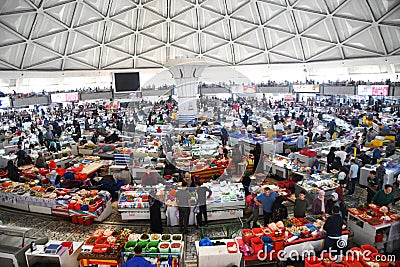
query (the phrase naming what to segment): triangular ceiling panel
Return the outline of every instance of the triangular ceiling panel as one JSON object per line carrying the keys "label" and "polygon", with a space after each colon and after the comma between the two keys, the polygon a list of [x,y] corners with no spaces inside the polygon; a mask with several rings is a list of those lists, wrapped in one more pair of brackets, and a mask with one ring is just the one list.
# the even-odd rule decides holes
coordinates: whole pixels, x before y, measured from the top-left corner
{"label": "triangular ceiling panel", "polygon": [[[369,3],[372,11],[376,20],[380,19],[381,17],[393,8],[397,6],[400,2],[400,0],[368,0]],[[400,16],[397,17],[400,19]]]}
{"label": "triangular ceiling panel", "polygon": [[206,0],[202,5],[202,7],[207,9],[218,13],[222,15],[224,15],[226,14],[225,1],[223,0]]}
{"label": "triangular ceiling panel", "polygon": [[83,34],[90,38],[99,42],[101,42],[103,37],[104,29],[105,22],[103,21],[99,21],[101,22],[97,22],[82,26],[76,28],[76,31]]}
{"label": "triangular ceiling panel", "polygon": [[146,29],[141,32],[146,35],[147,35],[156,39],[163,42],[167,42],[168,40],[168,34],[167,36],[168,30],[168,26],[166,22],[164,23],[156,24],[156,25]]}
{"label": "triangular ceiling panel", "polygon": [[145,29],[165,21],[165,19],[161,16],[154,13],[150,11],[144,9],[142,10],[141,11],[139,17],[139,29]]}
{"label": "triangular ceiling panel", "polygon": [[286,10],[286,8],[281,6],[268,4],[263,2],[256,2],[258,8],[261,21],[262,25],[263,24],[275,16]]}
{"label": "triangular ceiling panel", "polygon": [[283,31],[292,33],[296,33],[295,27],[291,17],[289,11],[285,11],[280,14],[276,16],[266,23],[266,26]]}
{"label": "triangular ceiling panel", "polygon": [[287,5],[286,0],[262,0],[265,2],[269,2],[273,3],[277,5],[285,6],[286,7]]}
{"label": "triangular ceiling panel", "polygon": [[264,39],[264,35],[263,34],[262,29],[258,29],[254,31],[251,31],[248,33],[235,40],[236,43],[238,43],[263,50],[265,49]]}
{"label": "triangular ceiling panel", "polygon": [[214,12],[210,11],[206,9],[200,9],[199,11],[198,9],[200,29],[203,29],[217,21],[222,20],[224,17],[221,15]]}
{"label": "triangular ceiling panel", "polygon": [[107,46],[112,47],[119,50],[129,52],[127,53],[132,54],[134,53],[135,41],[135,35],[129,35],[122,38],[120,38],[107,44]]}
{"label": "triangular ceiling panel", "polygon": [[174,42],[174,41],[179,39],[184,36],[196,32],[191,28],[175,23],[170,23],[170,42]]}
{"label": "triangular ceiling panel", "polygon": [[346,1],[347,0],[324,0],[330,12],[332,12],[337,9],[340,5]]}
{"label": "triangular ceiling panel", "polygon": [[325,50],[327,50],[333,46],[333,44],[328,43],[307,38],[301,38],[301,40],[305,56],[306,59],[308,59]]}
{"label": "triangular ceiling panel", "polygon": [[35,18],[35,14],[33,13],[23,13],[25,14],[20,14],[6,15],[0,16],[0,22],[2,23],[26,37],[28,37],[30,32],[33,25],[33,22]]}
{"label": "triangular ceiling panel", "polygon": [[194,52],[184,49],[177,47],[171,46],[170,49],[170,57],[174,59],[175,58],[192,58],[196,57],[196,54]]}
{"label": "triangular ceiling panel", "polygon": [[206,28],[203,32],[211,34],[225,39],[228,40],[230,39],[230,28],[228,24],[228,21],[224,19],[213,24]]}
{"label": "triangular ceiling panel", "polygon": [[10,68],[13,69],[17,69],[17,67],[13,66],[15,67],[10,67],[9,65],[5,64],[3,64],[0,60],[0,69],[3,70],[10,70]]}
{"label": "triangular ceiling panel", "polygon": [[296,2],[295,7],[297,9],[307,10],[313,12],[317,12],[322,14],[326,14],[326,10],[325,5],[323,2],[323,0],[319,1],[301,0],[300,0]]}
{"label": "triangular ceiling panel", "polygon": [[28,44],[27,48],[26,49],[24,61],[24,66],[28,68],[34,65],[48,61],[59,57],[57,54],[50,51],[38,45],[34,44]]}
{"label": "triangular ceiling panel", "polygon": [[368,23],[352,20],[348,20],[340,18],[334,18],[333,20],[339,37],[340,41],[343,41],[355,34],[368,27],[369,25]]}
{"label": "triangular ceiling panel", "polygon": [[134,59],[130,58],[115,63],[110,65],[104,66],[104,69],[132,69],[133,67],[133,60]]}
{"label": "triangular ceiling panel", "polygon": [[238,44],[233,44],[233,46],[235,58],[234,57],[235,63],[239,63],[254,56],[263,52],[257,49],[242,45]]}
{"label": "triangular ceiling panel", "polygon": [[169,17],[168,16],[168,11],[167,4],[168,0],[152,0],[154,1],[150,1],[144,5],[146,9],[148,9],[157,14],[165,18]]}
{"label": "triangular ceiling panel", "polygon": [[166,62],[167,56],[167,48],[165,47],[159,47],[161,48],[154,49],[150,51],[148,51],[142,54],[141,57],[151,61],[163,64]]}
{"label": "triangular ceiling panel", "polygon": [[227,43],[227,40],[222,39],[214,36],[202,33],[200,39],[201,46],[202,50],[202,52],[205,52],[211,50],[216,47],[220,46]]}
{"label": "triangular ceiling panel", "polygon": [[230,45],[228,44],[227,44],[216,48],[209,52],[206,52],[205,54],[210,57],[215,58],[215,59],[230,63],[233,63],[232,53],[232,49]]}
{"label": "triangular ceiling panel", "polygon": [[55,34],[48,36],[42,37],[35,40],[35,43],[38,43],[44,46],[61,54],[63,54],[65,50],[66,44],[67,42],[68,32],[63,32]]}
{"label": "triangular ceiling panel", "polygon": [[240,62],[240,65],[253,64],[268,64],[269,62],[269,61],[268,57],[266,53],[262,53],[258,55],[257,55],[245,60],[242,62]]}
{"label": "triangular ceiling panel", "polygon": [[105,42],[107,43],[114,40],[130,34],[132,34],[132,30],[117,23],[110,21],[106,23],[106,26],[107,30],[105,36]]}
{"label": "triangular ceiling panel", "polygon": [[24,53],[24,52],[26,45],[24,42],[23,44],[19,44],[10,46],[0,47],[0,60],[1,60],[10,64],[16,67],[20,67]]}
{"label": "triangular ceiling panel", "polygon": [[43,0],[31,0],[31,1],[35,6],[39,7],[42,1]]}
{"label": "triangular ceiling panel", "polygon": [[399,48],[400,46],[398,40],[400,40],[400,28],[396,27],[380,26],[380,30],[382,34],[383,40],[385,40],[385,44],[388,52],[390,53]]}
{"label": "triangular ceiling panel", "polygon": [[273,53],[269,53],[269,57],[270,63],[299,63],[299,60],[298,60]]}
{"label": "triangular ceiling panel", "polygon": [[[127,54],[112,48],[108,47],[104,47],[102,53],[101,63],[103,67],[104,67],[108,66],[125,59],[128,58],[132,58]],[[132,62],[131,65],[132,67]]]}
{"label": "triangular ceiling panel", "polygon": [[373,27],[366,30],[355,36],[348,39],[345,43],[347,45],[367,50],[375,52],[383,55],[385,52],[385,47],[384,49],[382,42],[376,37],[380,35],[379,34],[377,27]]}
{"label": "triangular ceiling panel", "polygon": [[46,8],[55,6],[67,3],[77,2],[74,0],[47,0],[45,1],[41,0],[42,3],[43,1],[43,6],[46,10]]}
{"label": "triangular ceiling panel", "polygon": [[73,14],[75,9],[76,3],[72,3],[68,4],[60,5],[46,9],[45,12],[47,13],[58,20],[62,22],[68,26],[70,26],[73,18]]}
{"label": "triangular ceiling panel", "polygon": [[71,54],[80,51],[87,49],[90,49],[98,45],[96,42],[89,38],[77,32],[70,32],[69,35],[67,47],[67,54]]}
{"label": "triangular ceiling panel", "polygon": [[347,0],[337,11],[335,14],[337,16],[356,19],[357,20],[372,21],[372,17],[371,17],[369,8],[365,0]]}
{"label": "triangular ceiling panel", "polygon": [[24,41],[25,40],[21,38],[17,35],[11,31],[8,30],[4,28],[0,25],[0,46],[3,46]]}
{"label": "triangular ceiling panel", "polygon": [[58,32],[68,30],[60,23],[58,23],[52,19],[42,14],[38,14],[37,17],[36,25],[34,26],[34,30],[32,36],[33,39]]}
{"label": "triangular ceiling panel", "polygon": [[296,59],[302,60],[302,52],[301,45],[298,38],[292,38],[292,39],[271,49],[271,51],[275,52],[275,53],[290,57]]}
{"label": "triangular ceiling panel", "polygon": [[366,51],[349,47],[343,46],[343,50],[345,58],[356,58],[371,57],[376,56],[376,54]]}
{"label": "triangular ceiling panel", "polygon": [[135,68],[159,68],[161,65],[150,61],[139,58],[135,60]]}
{"label": "triangular ceiling panel", "polygon": [[227,13],[229,14],[236,13],[236,11],[240,9],[245,4],[249,2],[248,0],[231,0],[226,2],[227,9]]}
{"label": "triangular ceiling panel", "polygon": [[336,42],[338,41],[336,37],[335,31],[336,31],[332,21],[333,20],[325,19],[320,22],[309,28],[303,33],[303,36],[309,37],[326,41],[331,42]]}
{"label": "triangular ceiling panel", "polygon": [[170,16],[171,18],[175,18],[175,16],[176,16],[183,13],[190,12],[195,13],[196,11],[194,8],[193,4],[186,2],[188,1],[182,0],[173,0],[175,1],[171,1]]}
{"label": "triangular ceiling panel", "polygon": [[73,24],[76,28],[76,26],[84,25],[103,20],[103,16],[97,12],[87,5],[82,3],[78,3],[79,7],[80,8],[77,7],[75,12]]}
{"label": "triangular ceiling panel", "polygon": [[61,69],[62,65],[62,59],[57,59],[55,60],[51,60],[51,61],[36,65],[29,68],[27,69],[42,70],[57,70]]}
{"label": "triangular ceiling panel", "polygon": [[78,61],[70,59],[65,59],[64,62],[64,70],[89,70],[93,69],[92,67],[85,64],[81,63]]}
{"label": "triangular ceiling panel", "polygon": [[231,19],[229,24],[230,26],[232,38],[233,40],[250,31],[253,29],[256,29],[257,27],[256,25],[245,22],[243,22],[233,19]]}
{"label": "triangular ceiling panel", "polygon": [[255,24],[259,25],[259,16],[258,14],[256,5],[246,5],[238,9],[232,14],[232,18],[238,19],[244,21]]}
{"label": "triangular ceiling panel", "polygon": [[198,28],[198,24],[197,15],[196,9],[191,9],[186,12],[182,12],[182,13],[176,16],[172,19],[173,21],[178,22],[191,28],[196,29]]}
{"label": "triangular ceiling panel", "polygon": [[293,13],[296,20],[296,22],[298,29],[300,33],[304,31],[309,27],[312,25],[313,25],[324,18],[324,16],[322,15],[312,13],[308,12],[298,11],[299,10],[294,10]]}
{"label": "triangular ceiling panel", "polygon": [[209,65],[210,66],[229,66],[232,65],[228,62],[215,58],[210,57],[206,55],[203,55],[201,58],[205,59]]}
{"label": "triangular ceiling panel", "polygon": [[271,48],[293,37],[293,35],[288,33],[276,30],[265,28],[267,29],[264,29],[267,45],[268,48]]}
{"label": "triangular ceiling panel", "polygon": [[197,33],[193,33],[195,34],[191,34],[174,42],[173,43],[174,46],[180,47],[184,49],[193,51],[197,53],[201,52],[198,50],[200,49],[199,44],[199,34]]}
{"label": "triangular ceiling panel", "polygon": [[[5,53],[0,61],[11,69],[51,69],[52,62],[55,69],[87,69],[147,67],[158,67],[165,63],[167,59],[184,57],[207,58],[215,65],[258,64],[302,62],[327,60],[348,59],[363,57],[389,58],[400,51],[400,0],[0,0],[0,44],[5,50],[0,51]],[[115,56],[111,50],[121,53]],[[25,50],[26,44],[30,47]]]}
{"label": "triangular ceiling panel", "polygon": [[128,27],[133,30],[134,30],[137,28],[138,10],[139,9],[133,9],[128,11],[117,15],[113,17],[112,18],[113,21],[116,21]]}
{"label": "triangular ceiling panel", "polygon": [[92,49],[91,49],[76,53],[71,56],[71,58],[72,58],[90,65],[96,67],[98,66],[100,49],[101,48],[97,47]]}
{"label": "triangular ceiling panel", "polygon": [[400,10],[400,6],[397,6],[394,11],[389,14],[388,16],[383,19],[382,23],[388,24],[395,25],[399,26],[400,24],[400,18],[399,14]]}
{"label": "triangular ceiling panel", "polygon": [[0,14],[13,13],[19,11],[17,12],[26,11],[34,11],[35,9],[25,1],[23,0],[3,0],[0,4]]}
{"label": "triangular ceiling panel", "polygon": [[111,3],[110,10],[110,16],[115,16],[113,15],[119,14],[131,9],[136,8],[136,4],[129,0],[123,0],[113,1],[109,0],[110,5]]}
{"label": "triangular ceiling panel", "polygon": [[329,51],[323,52],[311,58],[311,61],[322,61],[333,60],[337,60],[342,59],[342,54],[341,56],[340,48],[336,47],[335,47],[332,49],[327,50]]}
{"label": "triangular ceiling panel", "polygon": [[100,12],[104,15],[108,14],[107,13],[108,5],[110,1],[111,0],[84,0],[85,4],[86,3]]}
{"label": "triangular ceiling panel", "polygon": [[139,54],[145,53],[147,51],[152,50],[159,47],[163,46],[164,43],[162,42],[146,36],[144,35],[138,35],[137,45],[136,49],[136,53]]}

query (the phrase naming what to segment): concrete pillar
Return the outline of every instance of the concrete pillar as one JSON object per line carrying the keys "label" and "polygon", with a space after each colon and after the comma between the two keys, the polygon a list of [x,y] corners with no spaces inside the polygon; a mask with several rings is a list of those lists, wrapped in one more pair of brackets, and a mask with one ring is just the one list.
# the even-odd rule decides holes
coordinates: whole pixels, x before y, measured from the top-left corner
{"label": "concrete pillar", "polygon": [[206,61],[201,59],[187,58],[177,59],[169,60],[166,64],[173,77],[175,80],[176,88],[178,99],[178,116],[179,124],[182,125],[186,124],[187,122],[197,118],[198,114],[198,110],[196,96],[198,93],[198,88],[199,78],[207,65]]}

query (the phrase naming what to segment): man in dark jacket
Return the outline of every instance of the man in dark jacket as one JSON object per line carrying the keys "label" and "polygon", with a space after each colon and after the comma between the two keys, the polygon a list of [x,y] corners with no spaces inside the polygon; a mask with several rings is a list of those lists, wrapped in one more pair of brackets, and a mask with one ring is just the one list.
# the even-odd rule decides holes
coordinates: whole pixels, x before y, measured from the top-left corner
{"label": "man in dark jacket", "polygon": [[[326,232],[325,240],[324,245],[324,250],[333,249],[337,250],[338,248],[338,242],[342,233],[343,220],[339,213],[340,209],[338,206],[334,206],[333,209],[333,215],[328,218],[323,228]],[[344,247],[339,247],[342,248]]]}

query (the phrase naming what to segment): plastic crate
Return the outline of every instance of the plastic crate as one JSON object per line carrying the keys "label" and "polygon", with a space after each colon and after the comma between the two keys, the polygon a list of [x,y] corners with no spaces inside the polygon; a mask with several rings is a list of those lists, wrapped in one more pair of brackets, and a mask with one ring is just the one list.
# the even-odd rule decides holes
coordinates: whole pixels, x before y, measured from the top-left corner
{"label": "plastic crate", "polygon": [[319,266],[323,266],[322,263],[319,258],[315,256],[312,256],[305,259],[305,265],[303,266],[308,267],[314,266],[312,267]]}

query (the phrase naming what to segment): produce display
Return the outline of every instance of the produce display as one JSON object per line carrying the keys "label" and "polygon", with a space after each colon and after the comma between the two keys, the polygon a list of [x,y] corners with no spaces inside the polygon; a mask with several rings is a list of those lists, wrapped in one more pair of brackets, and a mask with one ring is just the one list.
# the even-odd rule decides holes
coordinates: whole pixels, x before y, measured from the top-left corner
{"label": "produce display", "polygon": [[217,186],[212,186],[209,184],[205,184],[203,185],[209,187],[212,191],[212,196],[208,199],[207,200],[207,204],[218,203],[235,202],[240,201],[244,201],[244,192],[243,187],[239,184],[235,184],[227,185],[223,187]]}
{"label": "produce display", "polygon": [[392,221],[396,221],[400,219],[400,215],[398,213],[392,212],[385,206],[380,207],[374,204],[362,204],[355,208],[349,208],[348,211],[355,216],[367,222],[372,225],[379,225],[384,223],[388,223]]}
{"label": "produce display", "polygon": [[310,192],[317,193],[321,190],[328,191],[328,190],[332,190],[338,187],[338,183],[336,183],[336,179],[335,178],[319,176],[320,175],[311,175],[311,179],[306,180],[298,183],[300,185],[306,190]]}
{"label": "produce display", "polygon": [[[138,187],[127,185],[122,188],[123,190],[127,190],[121,192],[118,204],[118,208],[121,209],[149,209],[149,195],[148,191],[150,190],[150,187],[142,188],[144,187]],[[162,190],[157,190],[157,196],[162,198],[164,196],[161,193]]]}

